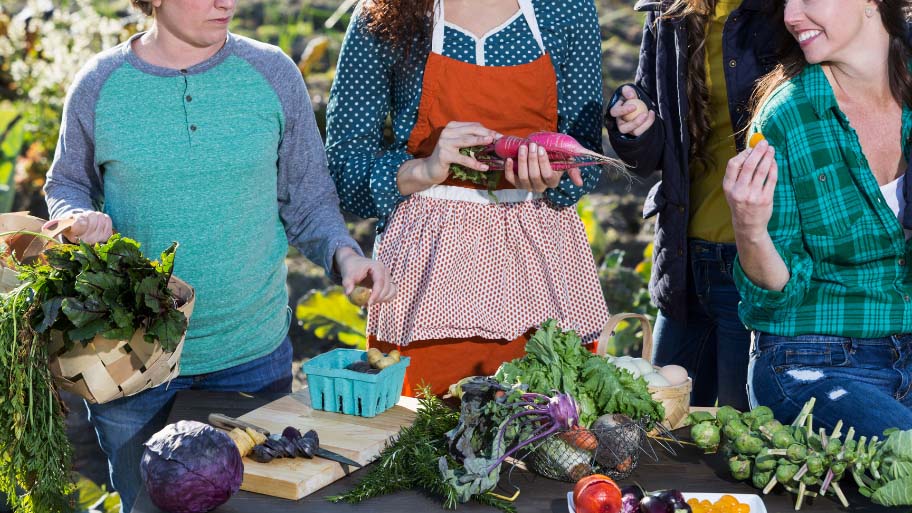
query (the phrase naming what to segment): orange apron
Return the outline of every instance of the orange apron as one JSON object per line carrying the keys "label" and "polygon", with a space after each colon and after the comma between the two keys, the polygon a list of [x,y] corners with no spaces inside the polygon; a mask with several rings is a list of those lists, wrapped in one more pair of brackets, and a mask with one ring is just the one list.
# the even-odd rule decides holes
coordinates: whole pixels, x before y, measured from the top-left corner
{"label": "orange apron", "polygon": [[[443,56],[444,11],[441,0],[435,13],[432,47],[425,68],[417,120],[408,142],[408,152],[419,158],[431,155],[444,128],[450,121],[473,121],[502,134],[525,137],[536,131],[556,131],[558,122],[557,79],[550,56],[546,53],[530,0],[519,0],[520,8],[542,52],[542,56],[530,63],[512,66],[487,66],[467,63]],[[411,359],[403,388],[403,395],[414,396],[422,385],[429,385],[434,394],[443,395],[450,385],[469,375],[492,375],[503,362],[522,356],[531,331],[514,340],[495,340],[478,337],[470,339],[442,339],[414,341],[405,347],[375,339],[369,335],[368,345],[386,352],[396,349]],[[449,179],[443,184],[471,188],[485,188],[470,182]],[[507,182],[501,180],[498,189],[514,188]]]}

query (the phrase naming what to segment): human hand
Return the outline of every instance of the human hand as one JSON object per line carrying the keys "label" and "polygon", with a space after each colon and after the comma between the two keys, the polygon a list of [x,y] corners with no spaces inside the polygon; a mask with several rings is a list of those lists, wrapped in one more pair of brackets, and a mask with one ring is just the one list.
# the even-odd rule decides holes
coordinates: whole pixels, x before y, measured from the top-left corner
{"label": "human hand", "polygon": [[336,266],[342,278],[343,289],[346,295],[350,295],[357,285],[372,289],[367,304],[381,303],[390,301],[396,297],[397,288],[384,264],[378,261],[358,255],[351,247],[342,247],[337,250],[335,257]]}
{"label": "human hand", "polygon": [[614,117],[619,131],[623,134],[638,137],[647,131],[653,124],[655,120],[655,111],[649,110],[644,102],[638,98],[635,90],[629,86],[623,86],[621,90],[621,95],[622,99],[614,104],[608,114]]}
{"label": "human hand", "polygon": [[425,159],[425,179],[432,184],[439,184],[446,180],[450,173],[450,165],[457,164],[472,170],[485,172],[489,170],[488,166],[469,156],[459,153],[462,148],[489,145],[501,135],[496,132],[486,128],[479,123],[451,121],[442,131],[432,154]]}
{"label": "human hand", "polygon": [[768,224],[772,216],[774,192],[777,181],[778,169],[775,157],[775,149],[762,139],[753,149],[748,148],[729,160],[723,180],[723,190],[731,210],[733,226],[736,232],[753,238],[766,236]]}
{"label": "human hand", "polygon": [[[113,233],[113,227],[111,218],[106,214],[96,211],[84,211],[73,216],[74,222],[69,229],[63,232],[64,237],[73,243],[84,242],[88,244],[102,243],[107,241]],[[52,220],[45,223],[45,227],[58,222],[58,220]]]}
{"label": "human hand", "polygon": [[[535,143],[521,144],[516,162],[508,158],[505,164],[504,176],[507,181],[518,188],[540,193],[550,188],[558,187],[563,172],[552,168],[546,150]],[[582,186],[583,182],[579,168],[572,168],[567,170],[573,183],[578,186]]]}

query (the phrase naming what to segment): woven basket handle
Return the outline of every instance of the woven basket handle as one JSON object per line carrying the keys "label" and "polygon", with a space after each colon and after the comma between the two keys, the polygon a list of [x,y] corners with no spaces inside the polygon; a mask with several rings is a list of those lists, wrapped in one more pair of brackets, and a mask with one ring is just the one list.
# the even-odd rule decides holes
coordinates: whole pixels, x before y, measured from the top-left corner
{"label": "woven basket handle", "polygon": [[643,343],[642,354],[645,359],[651,362],[653,339],[652,328],[649,318],[642,314],[636,313],[619,313],[611,316],[604,327],[598,339],[597,348],[597,354],[600,356],[605,356],[609,342],[617,325],[623,320],[630,319],[638,319],[641,324],[643,336]]}
{"label": "woven basket handle", "polygon": [[42,233],[45,235],[55,239],[72,227],[75,222],[75,217],[69,217],[60,219],[52,220],[45,224],[42,228]]}

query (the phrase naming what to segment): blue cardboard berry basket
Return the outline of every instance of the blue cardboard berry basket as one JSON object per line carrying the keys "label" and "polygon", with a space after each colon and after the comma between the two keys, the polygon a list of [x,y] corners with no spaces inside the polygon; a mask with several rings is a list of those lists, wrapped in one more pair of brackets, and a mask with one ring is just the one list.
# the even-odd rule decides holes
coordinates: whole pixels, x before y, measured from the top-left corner
{"label": "blue cardboard berry basket", "polygon": [[373,417],[392,407],[399,401],[404,380],[405,371],[410,363],[409,357],[402,357],[400,361],[382,370],[376,374],[369,374],[345,369],[346,366],[358,361],[367,361],[367,351],[351,349],[335,349],[318,356],[304,363],[303,370],[306,375],[313,409],[366,417]]}

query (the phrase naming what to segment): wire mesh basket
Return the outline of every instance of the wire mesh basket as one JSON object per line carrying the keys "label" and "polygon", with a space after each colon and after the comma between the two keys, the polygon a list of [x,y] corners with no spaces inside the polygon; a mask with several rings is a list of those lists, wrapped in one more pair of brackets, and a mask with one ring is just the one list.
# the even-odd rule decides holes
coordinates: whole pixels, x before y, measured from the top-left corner
{"label": "wire mesh basket", "polygon": [[524,460],[530,470],[547,478],[574,483],[583,477],[597,473],[606,475],[616,480],[625,478],[632,474],[638,463],[642,453],[648,454],[652,449],[647,440],[647,430],[644,421],[628,420],[611,427],[593,430],[587,429],[576,429],[558,432],[548,437],[528,451]]}

